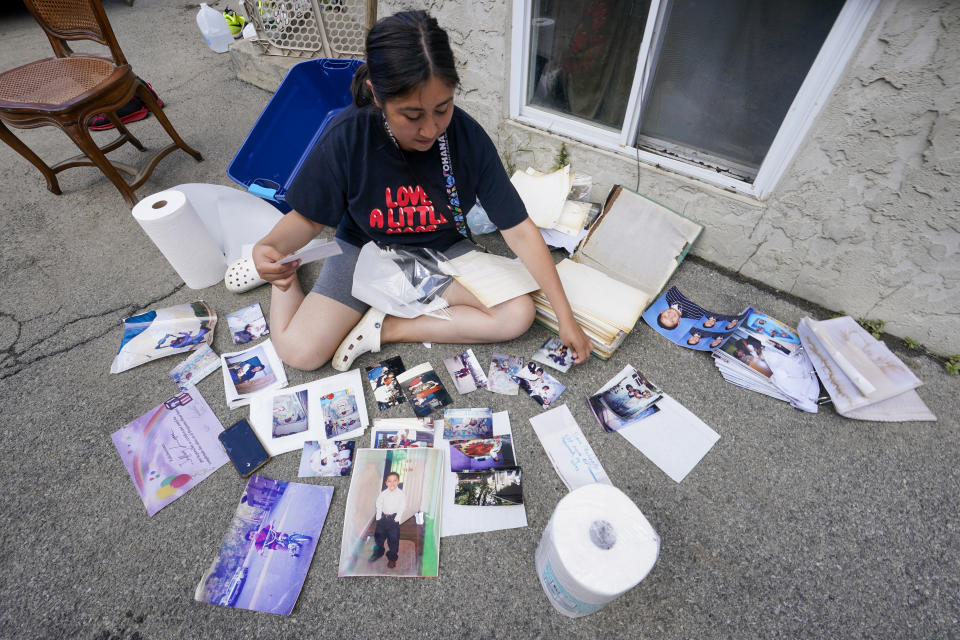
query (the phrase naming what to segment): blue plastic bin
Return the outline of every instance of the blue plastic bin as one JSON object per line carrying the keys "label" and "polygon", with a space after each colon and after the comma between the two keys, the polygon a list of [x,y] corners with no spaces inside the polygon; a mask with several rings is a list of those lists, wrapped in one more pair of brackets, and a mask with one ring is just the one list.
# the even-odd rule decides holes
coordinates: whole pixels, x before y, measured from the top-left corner
{"label": "blue plastic bin", "polygon": [[227,176],[254,194],[265,199],[285,213],[292,208],[283,200],[288,188],[329,121],[340,111],[352,102],[350,85],[356,69],[364,62],[360,60],[319,58],[305,61],[292,66],[283,81],[268,103],[227,169]]}

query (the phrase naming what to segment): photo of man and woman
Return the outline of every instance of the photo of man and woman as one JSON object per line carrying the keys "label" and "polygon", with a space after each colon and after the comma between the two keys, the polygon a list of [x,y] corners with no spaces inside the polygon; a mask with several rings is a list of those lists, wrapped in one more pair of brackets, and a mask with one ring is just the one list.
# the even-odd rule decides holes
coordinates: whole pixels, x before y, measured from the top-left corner
{"label": "photo of man and woman", "polygon": [[434,411],[452,403],[452,399],[441,383],[438,376],[429,363],[423,363],[399,375],[398,381],[404,389],[408,400],[418,417],[427,417]]}
{"label": "photo of man and woman", "polygon": [[366,576],[431,577],[438,576],[442,479],[444,456],[442,450],[431,448],[408,448],[404,449],[362,449],[357,452],[345,511],[339,570],[339,577]]}
{"label": "photo of man and woman", "polygon": [[393,448],[408,448],[433,447],[435,435],[433,430],[425,429],[419,429],[415,427],[403,428],[383,428],[375,425],[371,433],[372,448],[382,449]]}
{"label": "photo of man and woman", "polygon": [[520,389],[522,389],[544,409],[550,408],[556,399],[562,394],[566,387],[552,376],[544,371],[536,362],[530,361],[524,366],[520,368],[518,373],[514,378]]}
{"label": "photo of man and woman", "polygon": [[276,382],[277,378],[262,345],[259,345],[238,354],[224,354],[224,358],[231,383],[238,396],[243,396],[264,389]]}
{"label": "photo of man and woman", "polygon": [[403,393],[396,376],[403,372],[405,368],[400,357],[397,356],[370,366],[365,367],[365,373],[372,389],[379,410],[385,410],[406,402]]}
{"label": "photo of man and woman", "polygon": [[478,361],[471,348],[451,358],[444,359],[443,362],[446,368],[454,382],[454,386],[458,393],[462,395],[473,391],[479,388],[486,388],[488,383]]}

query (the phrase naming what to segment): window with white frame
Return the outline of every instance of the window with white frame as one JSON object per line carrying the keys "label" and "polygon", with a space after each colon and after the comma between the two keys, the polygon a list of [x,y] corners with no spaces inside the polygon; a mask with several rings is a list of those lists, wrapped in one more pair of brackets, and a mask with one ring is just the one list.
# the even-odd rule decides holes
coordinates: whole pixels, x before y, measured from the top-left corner
{"label": "window with white frame", "polygon": [[876,0],[576,0],[515,0],[511,89],[511,116],[525,123],[623,153],[742,192],[765,198],[789,161],[853,51],[876,4]]}

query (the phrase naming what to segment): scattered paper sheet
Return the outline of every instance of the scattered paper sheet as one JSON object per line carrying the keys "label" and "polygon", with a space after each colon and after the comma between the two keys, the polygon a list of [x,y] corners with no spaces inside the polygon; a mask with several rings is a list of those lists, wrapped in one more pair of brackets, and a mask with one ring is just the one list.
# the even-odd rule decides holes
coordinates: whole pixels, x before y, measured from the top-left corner
{"label": "scattered paper sheet", "polygon": [[539,285],[526,268],[520,261],[493,254],[474,251],[442,264],[443,270],[454,276],[457,281],[480,300],[486,307],[492,307],[505,301],[539,289]]}
{"label": "scattered paper sheet", "polygon": [[[454,501],[457,482],[457,473],[450,471],[450,461],[449,440],[439,440],[437,446],[444,451],[444,502],[441,535],[442,537],[507,529],[527,526],[526,512],[524,505],[499,506],[495,507],[457,505]],[[510,436],[511,432],[508,411],[493,413],[493,436]]]}
{"label": "scattered paper sheet", "polygon": [[533,175],[519,170],[511,177],[511,181],[523,201],[529,216],[538,227],[545,228],[553,228],[560,217],[565,202],[571,186],[571,178],[569,164],[561,169],[548,174]]}
{"label": "scattered paper sheet", "polygon": [[301,260],[301,266],[308,264],[314,261],[341,254],[342,250],[337,242],[329,240],[323,240],[315,239],[293,254],[278,261],[277,264],[285,264],[297,260]]}
{"label": "scattered paper sheet", "polygon": [[596,482],[612,484],[589,443],[566,405],[562,405],[529,419],[552,464],[563,482],[571,491],[584,485]]}
{"label": "scattered paper sheet", "polygon": [[619,429],[619,433],[676,482],[680,482],[691,471],[713,446],[721,436],[696,416],[667,394],[663,394],[657,405],[660,411],[644,419]]}
{"label": "scattered paper sheet", "polygon": [[[368,416],[363,391],[363,383],[359,368],[295,387],[276,390],[254,396],[251,400],[249,422],[271,456],[303,448],[306,441],[344,440],[362,435],[368,423]],[[340,400],[337,420],[346,422],[345,431],[327,436],[331,402]],[[344,401],[349,396],[354,398],[353,402]]]}

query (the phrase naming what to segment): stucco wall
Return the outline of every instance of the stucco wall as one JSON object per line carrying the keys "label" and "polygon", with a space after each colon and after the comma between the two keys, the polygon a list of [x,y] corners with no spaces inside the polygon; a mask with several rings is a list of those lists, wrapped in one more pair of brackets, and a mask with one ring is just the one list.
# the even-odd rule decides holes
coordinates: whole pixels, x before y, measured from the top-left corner
{"label": "stucco wall", "polygon": [[[954,183],[960,175],[960,2],[924,0],[882,1],[855,54],[784,178],[765,203],[732,194],[645,164],[582,144],[566,141],[574,169],[594,176],[594,199],[601,199],[613,183],[629,185],[707,226],[693,251],[703,258],[829,308],[860,317],[885,320],[888,333],[914,338],[938,353],[960,353],[960,219]],[[519,167],[550,168],[562,138],[508,121],[510,2],[489,0],[478,2],[429,2],[425,5],[449,31],[461,70],[462,85],[458,103],[478,119],[495,138],[505,159]],[[380,16],[412,5],[380,2]]]}

